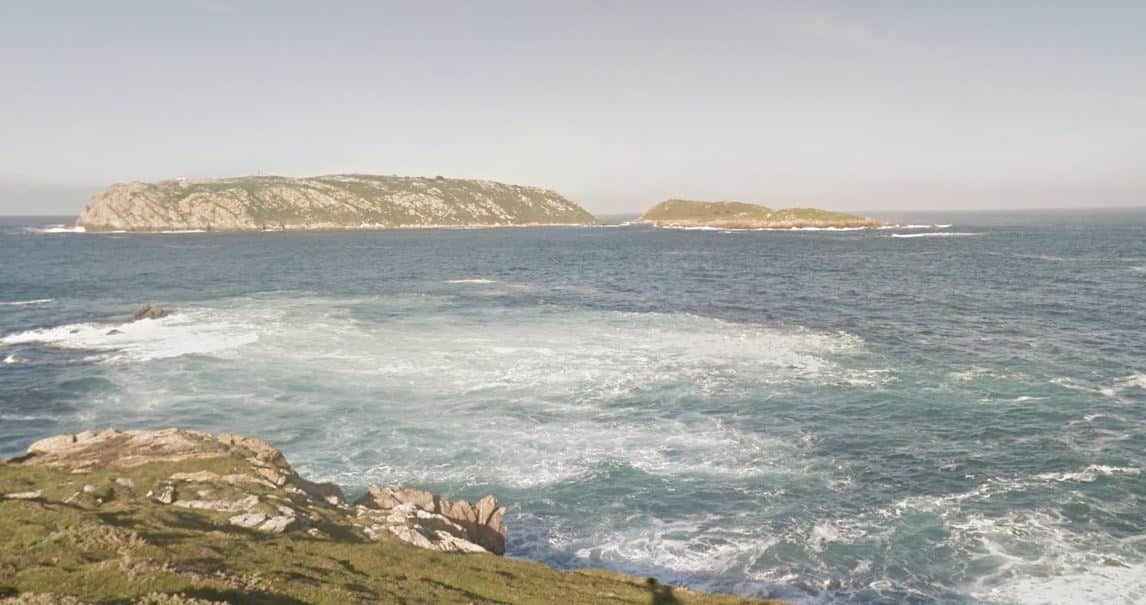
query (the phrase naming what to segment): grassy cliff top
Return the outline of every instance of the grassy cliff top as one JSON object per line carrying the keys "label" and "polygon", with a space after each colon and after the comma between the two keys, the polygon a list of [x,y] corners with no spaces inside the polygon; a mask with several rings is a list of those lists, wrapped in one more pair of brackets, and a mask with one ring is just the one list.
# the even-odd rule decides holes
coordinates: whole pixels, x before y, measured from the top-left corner
{"label": "grassy cliff top", "polygon": [[[744,599],[668,587],[652,580],[596,570],[561,572],[531,561],[509,559],[484,552],[444,552],[410,545],[387,525],[407,509],[382,510],[343,502],[336,487],[308,482],[295,474],[278,451],[255,439],[172,429],[148,432],[94,432],[62,437],[19,458],[0,462],[0,602],[27,603],[276,603],[537,603],[726,604],[751,602]],[[421,513],[415,516],[421,523],[448,523]],[[429,535],[442,524],[417,530]]]}
{"label": "grassy cliff top", "polygon": [[645,212],[637,221],[662,226],[709,226],[731,228],[789,228],[812,227],[862,227],[879,226],[884,223],[861,216],[812,208],[772,209],[761,205],[731,201],[710,202],[670,199],[654,206]]}

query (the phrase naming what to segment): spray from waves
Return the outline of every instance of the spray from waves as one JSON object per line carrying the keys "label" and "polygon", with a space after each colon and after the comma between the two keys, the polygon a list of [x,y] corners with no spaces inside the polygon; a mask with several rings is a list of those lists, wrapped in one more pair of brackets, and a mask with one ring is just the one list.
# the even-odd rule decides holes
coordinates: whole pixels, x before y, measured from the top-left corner
{"label": "spray from waves", "polygon": [[981,235],[980,233],[972,232],[945,232],[909,233],[894,233],[889,236],[893,238],[911,238],[934,237],[964,237]]}
{"label": "spray from waves", "polygon": [[32,299],[34,300],[14,301],[8,301],[0,302],[0,306],[27,306],[47,304],[55,301],[52,299]]}
{"label": "spray from waves", "polygon": [[217,319],[209,310],[169,315],[165,318],[115,324],[80,323],[13,333],[0,337],[0,345],[6,346],[35,344],[67,349],[96,351],[101,361],[112,363],[149,361],[193,354],[216,354],[257,341],[258,335],[253,326],[226,319]]}

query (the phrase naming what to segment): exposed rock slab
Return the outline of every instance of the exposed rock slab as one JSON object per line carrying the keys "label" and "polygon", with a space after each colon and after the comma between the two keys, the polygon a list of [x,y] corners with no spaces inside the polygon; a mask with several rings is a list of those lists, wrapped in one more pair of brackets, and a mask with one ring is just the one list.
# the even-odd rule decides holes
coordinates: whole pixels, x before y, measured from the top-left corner
{"label": "exposed rock slab", "polygon": [[503,507],[498,507],[493,496],[489,495],[474,503],[463,500],[448,500],[436,494],[421,490],[396,486],[377,487],[373,485],[355,504],[381,510],[393,511],[404,515],[407,523],[419,524],[421,519],[427,520],[424,524],[438,517],[449,522],[444,527],[434,527],[435,531],[445,531],[476,544],[495,554],[503,554],[505,550],[506,530],[501,522],[507,510]]}

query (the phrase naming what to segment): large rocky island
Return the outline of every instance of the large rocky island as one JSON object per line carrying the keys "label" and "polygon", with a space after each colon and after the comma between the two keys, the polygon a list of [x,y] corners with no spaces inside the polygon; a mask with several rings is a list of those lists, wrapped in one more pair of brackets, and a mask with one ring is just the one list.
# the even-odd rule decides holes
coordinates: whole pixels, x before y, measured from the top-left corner
{"label": "large rocky island", "polygon": [[105,192],[94,197],[78,217],[77,226],[89,231],[167,231],[190,230],[231,231],[260,231],[366,229],[412,227],[475,227],[525,225],[594,225],[598,219],[577,204],[550,190],[487,181],[440,178],[342,174],[304,178],[256,176],[206,180],[174,180],[152,183],[134,182],[111,185]]}
{"label": "large rocky island", "polygon": [[561,572],[536,563],[497,556],[505,550],[504,510],[490,496],[473,503],[402,487],[372,487],[351,503],[336,485],[314,483],[298,476],[278,450],[258,439],[185,430],[123,431],[111,429],[52,437],[33,443],[24,456],[0,461],[0,605],[79,605],[85,603],[131,603],[153,605],[212,605],[220,603],[532,603],[733,604],[749,600],[671,588],[656,581],[600,571]]}
{"label": "large rocky island", "polygon": [[662,227],[692,228],[703,227],[726,229],[791,229],[864,228],[885,226],[883,222],[860,216],[811,208],[772,209],[761,205],[731,201],[709,202],[671,199],[653,206],[634,222]]}

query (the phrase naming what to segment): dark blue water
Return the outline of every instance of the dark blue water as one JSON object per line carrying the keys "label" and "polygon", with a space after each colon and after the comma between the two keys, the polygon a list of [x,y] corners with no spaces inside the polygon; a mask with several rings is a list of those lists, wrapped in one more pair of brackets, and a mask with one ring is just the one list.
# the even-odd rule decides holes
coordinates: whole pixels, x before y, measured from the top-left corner
{"label": "dark blue water", "polygon": [[[647,574],[696,587],[817,603],[1143,603],[1146,594],[1146,210],[905,217],[911,222],[952,224],[950,228],[845,232],[736,232],[593,228],[285,234],[94,235],[36,231],[61,219],[5,219],[0,230],[0,455],[15,455],[38,437],[95,426],[154,427],[174,425],[260,436],[281,447],[301,473],[355,490],[371,483],[404,482],[470,498],[490,491],[511,504],[509,553],[565,567],[596,566]],[[125,324],[125,316],[142,301],[173,309],[167,319]]]}

